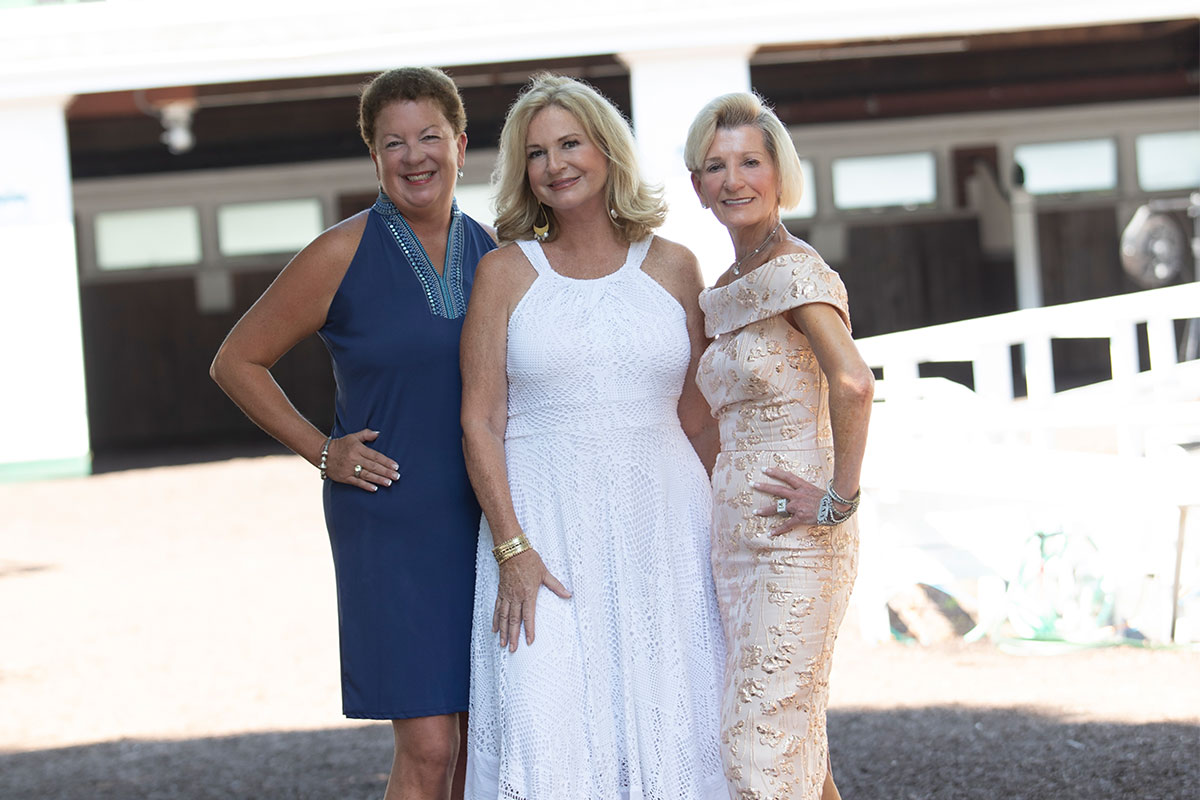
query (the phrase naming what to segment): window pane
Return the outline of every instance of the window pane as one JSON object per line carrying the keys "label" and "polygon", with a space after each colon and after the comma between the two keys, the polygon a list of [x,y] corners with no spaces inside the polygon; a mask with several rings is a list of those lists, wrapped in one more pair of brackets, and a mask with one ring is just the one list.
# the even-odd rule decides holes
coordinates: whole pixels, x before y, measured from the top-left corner
{"label": "window pane", "polygon": [[1136,140],[1136,150],[1138,179],[1141,189],[1149,191],[1176,189],[1194,189],[1200,186],[1200,131],[1181,131],[1140,135]]}
{"label": "window pane", "polygon": [[102,271],[176,265],[198,264],[201,260],[201,245],[198,213],[194,207],[168,207],[162,208],[99,213],[94,218],[97,259],[98,266]]}
{"label": "window pane", "polygon": [[933,204],[936,200],[936,168],[934,154],[927,152],[836,159],[832,166],[834,203],[840,209],[887,207],[911,207]]}
{"label": "window pane", "polygon": [[1022,145],[1014,147],[1014,160],[1023,168],[1026,190],[1033,194],[1049,194],[1113,190],[1117,183],[1116,143],[1110,139],[1099,139]]}
{"label": "window pane", "polygon": [[294,253],[302,248],[324,229],[320,201],[314,197],[304,199],[229,204],[219,207],[217,214],[218,238],[220,252],[224,256],[240,256],[275,253]]}

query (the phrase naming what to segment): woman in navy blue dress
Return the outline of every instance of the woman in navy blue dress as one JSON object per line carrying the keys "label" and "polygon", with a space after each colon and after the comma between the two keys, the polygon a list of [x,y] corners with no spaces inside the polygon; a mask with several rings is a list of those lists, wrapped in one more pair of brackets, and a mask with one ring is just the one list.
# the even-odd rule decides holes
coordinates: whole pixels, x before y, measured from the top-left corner
{"label": "woman in navy blue dress", "polygon": [[[470,634],[474,584],[474,554],[480,511],[466,475],[461,448],[459,342],[463,319],[478,259],[495,246],[491,231],[460,212],[452,197],[464,161],[466,116],[458,92],[448,76],[431,68],[386,71],[363,89],[359,124],[382,187],[374,206],[331,227],[301,251],[232,330],[213,362],[211,375],[256,424],[314,465],[324,479],[324,504],[337,581],[344,713],[349,717],[392,720],[397,747],[385,798],[448,798],[459,750],[460,714],[468,708]],[[295,410],[268,370],[289,349],[313,332],[321,336],[330,351],[337,385],[335,422],[329,434],[318,430]]]}

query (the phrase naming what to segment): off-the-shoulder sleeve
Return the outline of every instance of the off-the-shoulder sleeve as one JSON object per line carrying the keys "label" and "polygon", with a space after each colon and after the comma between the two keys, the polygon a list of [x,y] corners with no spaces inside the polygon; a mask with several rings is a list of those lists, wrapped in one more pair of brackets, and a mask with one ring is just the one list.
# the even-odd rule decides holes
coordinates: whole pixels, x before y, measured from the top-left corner
{"label": "off-the-shoulder sleeve", "polygon": [[754,322],[769,318],[809,303],[825,303],[834,307],[850,330],[847,293],[840,276],[817,255],[805,253],[792,253],[778,257],[725,286],[705,291],[699,298],[706,322],[706,333],[710,337],[732,332]]}

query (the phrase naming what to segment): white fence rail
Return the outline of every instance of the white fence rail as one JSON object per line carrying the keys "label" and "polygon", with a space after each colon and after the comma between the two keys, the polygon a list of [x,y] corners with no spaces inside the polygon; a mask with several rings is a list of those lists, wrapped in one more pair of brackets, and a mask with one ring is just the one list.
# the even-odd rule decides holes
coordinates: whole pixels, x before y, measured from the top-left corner
{"label": "white fence rail", "polygon": [[1038,403],[1055,393],[1051,340],[1061,338],[1108,338],[1113,381],[1128,381],[1139,374],[1137,325],[1145,323],[1147,327],[1151,374],[1163,375],[1176,365],[1178,348],[1173,320],[1200,317],[1200,281],[1188,284],[1075,303],[1031,309],[866,338],[857,343],[869,365],[883,370],[883,379],[893,386],[919,378],[918,365],[928,362],[971,362],[976,394],[990,399],[1011,400],[1014,396],[1011,346],[1021,344],[1024,355],[1022,362],[1029,401]]}
{"label": "white fence rail", "polygon": [[[1175,320],[1200,318],[1200,282],[1089,301],[1021,311],[863,339],[857,344],[870,366],[883,369],[863,476],[865,495],[864,537],[877,527],[875,541],[865,548],[858,598],[869,618],[891,591],[916,582],[985,581],[1012,577],[1006,566],[1031,531],[1060,527],[1087,533],[1097,544],[1122,601],[1119,612],[1157,641],[1173,641],[1181,611],[1185,641],[1200,641],[1200,605],[1180,607],[1183,586],[1194,585],[1197,557],[1184,555],[1189,506],[1200,506],[1200,458],[1172,445],[1200,441],[1200,360],[1179,364]],[[1055,394],[1051,341],[1059,338],[1100,338],[1109,342],[1112,381]],[[969,362],[973,368],[975,393],[940,380],[919,380],[919,365],[929,362]],[[1014,402],[1013,345],[1021,345],[1028,399]],[[1148,372],[1139,364],[1138,325],[1146,324],[1150,362]],[[885,623],[878,619],[874,636],[887,635]],[[1147,590],[1157,599],[1136,607]]]}

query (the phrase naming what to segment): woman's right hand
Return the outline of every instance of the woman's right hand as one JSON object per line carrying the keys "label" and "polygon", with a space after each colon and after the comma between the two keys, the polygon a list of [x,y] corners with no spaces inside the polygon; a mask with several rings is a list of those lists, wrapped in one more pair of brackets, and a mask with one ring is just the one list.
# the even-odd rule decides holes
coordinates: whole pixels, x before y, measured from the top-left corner
{"label": "woman's right hand", "polygon": [[499,633],[501,647],[508,647],[511,653],[516,651],[522,622],[525,627],[527,644],[533,644],[536,600],[540,589],[543,584],[561,598],[567,599],[572,595],[556,577],[549,572],[536,550],[530,549],[508,559],[499,566],[499,586],[493,618],[492,633]]}
{"label": "woman's right hand", "polygon": [[[772,467],[763,469],[763,473],[781,483],[775,484],[752,482],[752,487],[777,499],[774,504],[754,510],[754,515],[762,517],[779,516],[782,522],[770,530],[770,536],[776,537],[802,527],[811,527],[817,524],[819,506],[825,492],[794,473],[787,470]],[[786,512],[780,512],[776,504],[779,499],[783,499]]]}
{"label": "woman's right hand", "polygon": [[[364,429],[330,441],[326,463],[326,474],[329,479],[374,492],[381,486],[390,486],[394,480],[399,479],[398,466],[393,460],[365,444],[376,440],[380,432]],[[356,476],[355,467],[361,465],[361,471]]]}

